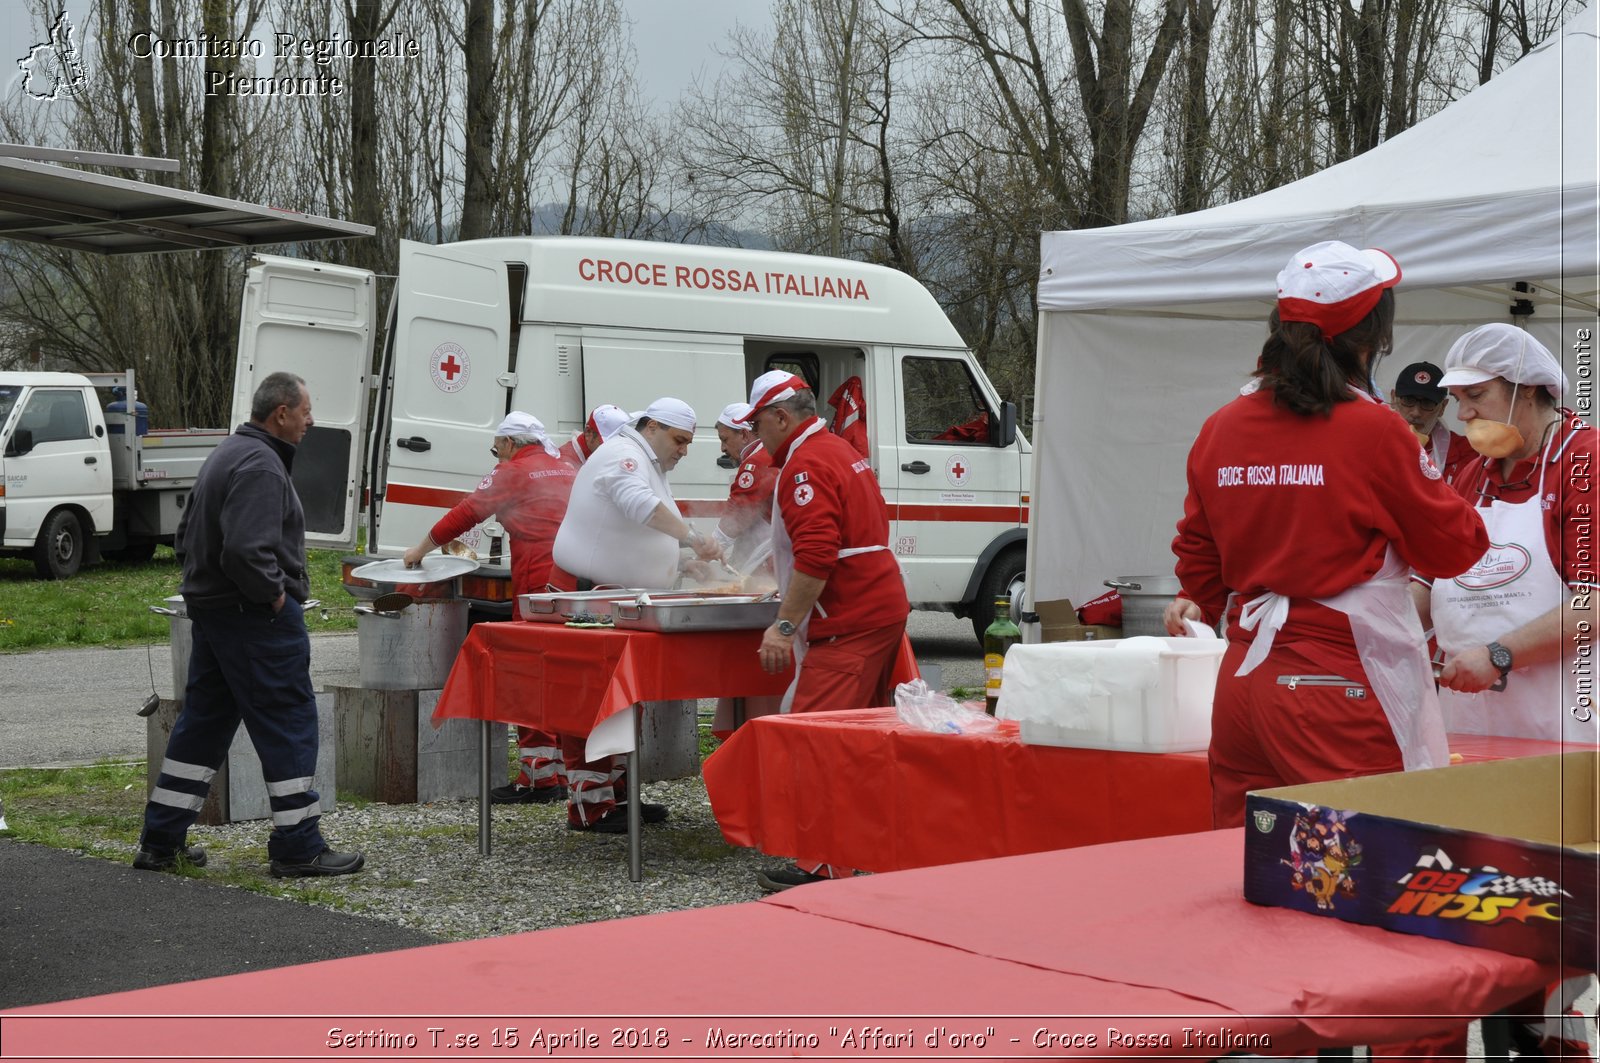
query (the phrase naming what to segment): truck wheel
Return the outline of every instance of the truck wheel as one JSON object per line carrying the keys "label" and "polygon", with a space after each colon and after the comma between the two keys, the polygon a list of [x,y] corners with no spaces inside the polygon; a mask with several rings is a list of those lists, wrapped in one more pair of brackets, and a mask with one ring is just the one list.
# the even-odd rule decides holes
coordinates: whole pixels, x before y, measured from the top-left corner
{"label": "truck wheel", "polygon": [[995,617],[994,604],[996,597],[1009,594],[1011,601],[1011,617],[1016,622],[1021,611],[1025,583],[1026,549],[1012,549],[992,561],[980,585],[977,598],[970,614],[975,636],[981,646],[984,639],[984,632]]}
{"label": "truck wheel", "polygon": [[83,562],[85,543],[81,521],[73,511],[64,509],[55,512],[48,518],[35,544],[34,562],[38,578],[53,580],[69,578],[78,572]]}

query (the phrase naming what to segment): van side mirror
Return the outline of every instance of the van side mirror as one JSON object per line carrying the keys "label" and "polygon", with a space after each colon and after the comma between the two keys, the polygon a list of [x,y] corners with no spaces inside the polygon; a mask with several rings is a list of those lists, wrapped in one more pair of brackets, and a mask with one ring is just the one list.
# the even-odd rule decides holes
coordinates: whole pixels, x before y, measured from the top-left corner
{"label": "van side mirror", "polygon": [[1001,414],[995,426],[991,438],[992,445],[999,448],[1008,448],[1017,440],[1017,408],[1014,402],[1004,401],[1001,406]]}
{"label": "van side mirror", "polygon": [[30,452],[34,447],[33,435],[32,430],[18,427],[14,432],[5,449],[5,455],[11,457],[21,456]]}

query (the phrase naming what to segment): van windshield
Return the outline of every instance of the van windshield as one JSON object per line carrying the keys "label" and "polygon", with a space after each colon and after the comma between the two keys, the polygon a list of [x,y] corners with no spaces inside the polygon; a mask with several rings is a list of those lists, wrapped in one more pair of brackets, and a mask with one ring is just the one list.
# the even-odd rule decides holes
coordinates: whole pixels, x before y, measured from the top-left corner
{"label": "van windshield", "polygon": [[12,410],[16,404],[22,390],[21,386],[0,385],[0,428],[4,427]]}

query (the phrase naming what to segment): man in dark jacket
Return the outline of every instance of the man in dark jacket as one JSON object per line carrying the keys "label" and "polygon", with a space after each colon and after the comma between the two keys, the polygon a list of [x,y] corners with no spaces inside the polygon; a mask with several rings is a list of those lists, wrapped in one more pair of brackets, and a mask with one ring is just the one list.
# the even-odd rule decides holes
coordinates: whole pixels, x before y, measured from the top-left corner
{"label": "man in dark jacket", "polygon": [[253,395],[251,419],[220,445],[202,467],[176,534],[176,551],[182,566],[181,589],[192,625],[193,644],[183,707],[171,734],[158,779],[149,799],[134,868],[165,871],[183,863],[203,867],[207,856],[200,846],[187,846],[187,835],[243,719],[261,762],[273,823],[267,847],[274,877],[345,875],[361,869],[363,855],[331,851],[319,830],[319,795],[312,787],[318,752],[317,710],[309,672],[310,647],[301,604],[309,597],[303,511],[289,474],[297,446],[313,423],[309,393],[302,378],[282,372],[268,376]]}

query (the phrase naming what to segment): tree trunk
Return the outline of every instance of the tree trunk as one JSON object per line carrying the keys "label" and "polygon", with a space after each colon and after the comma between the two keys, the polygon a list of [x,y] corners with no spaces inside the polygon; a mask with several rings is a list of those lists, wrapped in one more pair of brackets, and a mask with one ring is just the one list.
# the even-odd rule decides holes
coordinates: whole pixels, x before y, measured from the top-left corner
{"label": "tree trunk", "polygon": [[489,235],[489,222],[493,206],[490,193],[490,169],[493,160],[495,107],[492,92],[495,65],[492,0],[468,0],[465,29],[466,92],[465,97],[465,145],[463,203],[459,239],[476,239]]}

